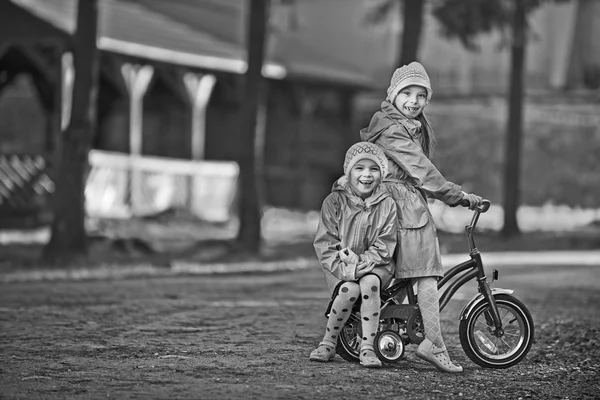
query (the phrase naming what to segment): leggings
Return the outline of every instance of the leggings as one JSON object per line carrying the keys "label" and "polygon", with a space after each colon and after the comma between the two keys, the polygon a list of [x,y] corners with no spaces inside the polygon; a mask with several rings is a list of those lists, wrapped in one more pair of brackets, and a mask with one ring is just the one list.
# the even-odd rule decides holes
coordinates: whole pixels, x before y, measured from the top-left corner
{"label": "leggings", "polygon": [[368,348],[373,349],[373,343],[378,327],[380,307],[380,278],[373,274],[363,276],[358,282],[344,282],[340,287],[330,309],[325,335],[321,344],[333,347],[335,348],[339,335],[340,330],[342,329],[351,313],[352,307],[357,300],[361,295],[361,306],[362,338],[361,348]]}

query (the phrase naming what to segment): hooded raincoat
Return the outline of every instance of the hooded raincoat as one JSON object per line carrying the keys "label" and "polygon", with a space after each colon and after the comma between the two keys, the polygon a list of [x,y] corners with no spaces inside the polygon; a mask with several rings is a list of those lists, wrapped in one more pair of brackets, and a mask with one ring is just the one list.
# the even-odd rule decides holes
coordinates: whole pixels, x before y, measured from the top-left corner
{"label": "hooded raincoat", "polygon": [[442,201],[453,206],[459,203],[463,196],[461,187],[445,179],[425,154],[421,142],[421,133],[420,122],[405,118],[390,102],[384,101],[380,110],[374,114],[368,127],[361,130],[360,134],[362,140],[374,143],[380,146],[388,159],[389,172],[383,183],[396,202],[398,210],[398,246],[396,250],[396,278],[410,278],[430,276],[443,277],[440,251],[435,226],[424,194]]}
{"label": "hooded raincoat", "polygon": [[343,248],[348,247],[359,256],[361,262],[365,261],[376,265],[372,272],[380,278],[381,287],[386,287],[394,273],[393,255],[397,241],[397,210],[394,200],[380,184],[369,197],[363,200],[352,191],[348,180],[344,175],[333,186],[332,191],[324,200],[321,210],[319,223],[314,241],[314,249],[323,270],[330,293],[334,294],[335,289],[340,282],[351,281],[356,281],[356,266],[347,264],[341,261],[338,251]]}

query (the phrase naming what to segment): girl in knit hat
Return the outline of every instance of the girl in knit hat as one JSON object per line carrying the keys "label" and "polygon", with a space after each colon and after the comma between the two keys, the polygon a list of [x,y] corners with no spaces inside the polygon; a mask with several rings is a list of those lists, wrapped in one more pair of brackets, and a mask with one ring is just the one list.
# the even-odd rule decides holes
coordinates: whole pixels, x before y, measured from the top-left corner
{"label": "girl in knit hat", "polygon": [[381,110],[375,113],[368,127],[360,131],[362,140],[377,144],[383,149],[389,161],[389,174],[383,183],[398,205],[399,233],[396,255],[396,278],[413,278],[417,281],[418,298],[425,331],[425,339],[419,346],[416,353],[420,358],[432,363],[441,370],[449,372],[462,372],[462,367],[451,362],[442,338],[439,317],[439,298],[436,281],[443,275],[438,239],[432,216],[425,196],[436,198],[451,206],[468,203],[469,209],[481,205],[482,197],[463,192],[460,186],[445,179],[430,160],[436,140],[424,111],[432,96],[430,80],[423,66],[416,61],[395,70],[385,99],[381,105]]}
{"label": "girl in knit hat", "polygon": [[380,289],[390,281],[394,271],[392,259],[397,240],[397,208],[394,201],[380,183],[388,168],[387,158],[379,147],[367,142],[359,142],[350,147],[346,154],[344,165],[344,176],[334,183],[332,191],[325,199],[322,205],[319,223],[314,243],[315,251],[321,265],[329,289],[332,295],[325,335],[319,345],[310,355],[310,360],[325,362],[333,359],[339,334],[346,322],[357,299],[361,297],[362,339],[360,350],[360,364],[366,367],[381,367],[381,362],[376,356],[373,345],[378,326],[380,307]]}

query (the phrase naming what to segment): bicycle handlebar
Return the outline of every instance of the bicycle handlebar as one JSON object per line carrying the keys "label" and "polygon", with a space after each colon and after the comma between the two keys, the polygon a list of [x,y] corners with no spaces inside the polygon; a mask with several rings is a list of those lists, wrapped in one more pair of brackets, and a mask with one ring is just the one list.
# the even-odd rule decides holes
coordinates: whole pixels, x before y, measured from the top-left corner
{"label": "bicycle handlebar", "polygon": [[471,221],[469,225],[465,226],[465,231],[469,243],[470,251],[472,252],[476,250],[476,246],[475,245],[473,236],[473,232],[478,221],[479,217],[481,213],[485,213],[490,207],[491,203],[488,199],[483,199],[480,205],[473,209],[474,213],[473,213]]}
{"label": "bicycle handlebar", "polygon": [[477,207],[477,211],[481,212],[479,213],[484,213],[488,211],[491,205],[491,203],[489,200],[485,199],[483,199],[481,205]]}
{"label": "bicycle handlebar", "polygon": [[[474,211],[476,211],[480,213],[484,213],[487,212],[490,207],[491,203],[488,199],[483,199],[481,204],[474,209]],[[470,203],[466,200],[461,200],[460,205],[464,207],[469,207]]]}

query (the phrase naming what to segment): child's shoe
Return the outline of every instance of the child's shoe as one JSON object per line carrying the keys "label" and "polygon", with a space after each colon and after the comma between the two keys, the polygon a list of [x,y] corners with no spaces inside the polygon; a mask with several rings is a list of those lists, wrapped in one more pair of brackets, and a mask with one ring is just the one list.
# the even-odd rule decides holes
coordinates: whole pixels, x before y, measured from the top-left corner
{"label": "child's shoe", "polygon": [[421,344],[418,347],[415,354],[420,358],[435,365],[439,369],[446,372],[458,373],[463,371],[462,367],[453,363],[450,359],[445,346],[441,347],[436,346],[430,339],[425,338]]}
{"label": "child's shoe", "polygon": [[360,365],[361,365],[367,368],[382,368],[382,363],[377,357],[372,346],[365,346],[360,349]]}
{"label": "child's shoe", "polygon": [[322,362],[327,362],[331,360],[335,356],[335,352],[334,348],[329,345],[324,343],[320,343],[317,349],[313,350],[310,355],[309,359],[313,361]]}

